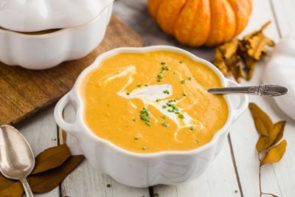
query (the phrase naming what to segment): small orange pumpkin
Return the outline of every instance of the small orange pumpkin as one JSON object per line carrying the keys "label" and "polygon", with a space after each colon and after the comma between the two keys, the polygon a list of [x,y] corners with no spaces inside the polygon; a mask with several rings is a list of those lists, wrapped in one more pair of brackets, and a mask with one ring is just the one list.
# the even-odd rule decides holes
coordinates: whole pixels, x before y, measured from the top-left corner
{"label": "small orange pumpkin", "polygon": [[180,42],[190,46],[197,47],[205,45],[208,46],[215,46],[230,40],[240,33],[246,26],[252,11],[252,0],[148,0],[148,8],[151,15],[163,30],[167,33],[173,36]]}

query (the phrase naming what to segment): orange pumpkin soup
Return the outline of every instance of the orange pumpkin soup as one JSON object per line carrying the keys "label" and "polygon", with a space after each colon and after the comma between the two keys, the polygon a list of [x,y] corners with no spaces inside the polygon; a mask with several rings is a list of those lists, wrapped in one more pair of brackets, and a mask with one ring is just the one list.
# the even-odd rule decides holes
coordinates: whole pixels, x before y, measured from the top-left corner
{"label": "orange pumpkin soup", "polygon": [[207,89],[213,87],[221,87],[221,83],[218,77],[212,70],[202,63],[197,62],[186,56],[180,53],[167,51],[154,51],[156,52],[136,53],[123,53],[112,56],[102,62],[95,70],[91,72],[83,79],[81,88],[84,105],[84,116],[87,126],[99,137],[105,139],[122,148],[130,151],[144,153],[151,153],[163,151],[171,151],[175,150],[182,151],[195,149],[209,142],[217,131],[222,128],[226,121],[228,116],[228,108],[225,100],[223,96],[218,96],[207,93]]}

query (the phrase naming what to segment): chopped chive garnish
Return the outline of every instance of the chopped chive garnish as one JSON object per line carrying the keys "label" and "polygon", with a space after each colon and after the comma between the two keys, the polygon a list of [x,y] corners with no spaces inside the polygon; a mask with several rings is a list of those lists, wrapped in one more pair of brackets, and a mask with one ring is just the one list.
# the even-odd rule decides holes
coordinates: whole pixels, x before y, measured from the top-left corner
{"label": "chopped chive garnish", "polygon": [[163,80],[163,75],[162,74],[158,74],[157,77],[157,82],[161,82],[162,78]]}
{"label": "chopped chive garnish", "polygon": [[178,118],[183,119],[184,119],[184,115],[179,113],[178,116]]}
{"label": "chopped chive garnish", "polygon": [[168,94],[169,95],[170,94],[168,90],[164,90],[163,92],[164,94]]}
{"label": "chopped chive garnish", "polygon": [[188,77],[188,81],[189,79],[191,82],[192,78],[193,77]]}
{"label": "chopped chive garnish", "polygon": [[149,114],[149,111],[145,108],[143,108],[140,112],[139,118],[140,116],[140,118],[147,126],[151,126]]}
{"label": "chopped chive garnish", "polygon": [[128,93],[127,91],[126,95],[130,95],[129,91]]}
{"label": "chopped chive garnish", "polygon": [[145,150],[143,151],[147,150],[147,148],[145,145],[143,148],[142,146],[142,150]]}
{"label": "chopped chive garnish", "polygon": [[180,82],[181,84],[185,84],[185,80],[181,80]]}
{"label": "chopped chive garnish", "polygon": [[140,139],[138,137],[134,137],[134,141],[136,141]]}
{"label": "chopped chive garnish", "polygon": [[163,122],[162,125],[163,127],[167,128],[168,127],[168,123],[167,122]]}
{"label": "chopped chive garnish", "polygon": [[165,62],[161,62],[162,67],[161,68],[160,72],[157,76],[157,82],[161,82],[162,78],[163,80],[163,75],[164,71],[169,71],[169,67],[165,65],[167,64]]}
{"label": "chopped chive garnish", "polygon": [[192,127],[191,125],[190,130],[193,131],[194,129],[193,125]]}
{"label": "chopped chive garnish", "polygon": [[161,72],[165,71],[169,71],[169,67],[167,66],[162,66],[161,68]]}
{"label": "chopped chive garnish", "polygon": [[185,93],[183,93],[183,96],[187,96],[187,94]]}

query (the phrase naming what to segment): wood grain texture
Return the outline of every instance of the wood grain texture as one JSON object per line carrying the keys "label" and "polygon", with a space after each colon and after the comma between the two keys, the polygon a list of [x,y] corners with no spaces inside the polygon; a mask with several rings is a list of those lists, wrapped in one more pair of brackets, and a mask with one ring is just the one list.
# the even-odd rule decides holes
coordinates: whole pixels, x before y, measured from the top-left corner
{"label": "wood grain texture", "polygon": [[28,70],[18,67],[11,67],[0,63],[0,124],[14,124],[28,117],[37,111],[55,102],[72,87],[77,77],[82,70],[93,62],[97,55],[114,48],[126,46],[142,46],[141,38],[134,32],[125,26],[115,17],[113,17],[107,31],[106,36],[102,44],[86,57],[79,60],[66,62],[52,69],[40,71],[34,71]]}

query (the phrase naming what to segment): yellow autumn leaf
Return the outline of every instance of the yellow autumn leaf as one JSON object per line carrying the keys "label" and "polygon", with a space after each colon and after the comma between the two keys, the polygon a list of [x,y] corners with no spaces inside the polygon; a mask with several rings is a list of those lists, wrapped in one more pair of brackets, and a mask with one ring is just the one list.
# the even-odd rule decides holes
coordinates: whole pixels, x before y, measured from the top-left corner
{"label": "yellow autumn leaf", "polygon": [[267,114],[262,110],[254,103],[250,103],[249,105],[249,109],[252,115],[255,125],[256,128],[259,134],[265,136],[269,136],[269,131],[270,133],[273,127],[273,124],[271,120]]}
{"label": "yellow autumn leaf", "polygon": [[262,166],[266,164],[272,164],[277,162],[281,160],[286,150],[287,142],[288,141],[284,140],[277,145],[271,148],[270,151],[268,151],[263,159],[260,163],[261,167]]}
{"label": "yellow autumn leaf", "polygon": [[266,148],[267,150],[268,143],[269,145],[269,140],[267,136],[260,136],[260,137],[256,144],[256,149],[258,153],[260,153],[264,151]]}
{"label": "yellow autumn leaf", "polygon": [[222,53],[218,48],[215,53],[215,57],[214,64],[224,75],[228,77],[230,76],[230,72],[227,66]]}
{"label": "yellow autumn leaf", "polygon": [[273,128],[269,136],[271,144],[271,146],[274,145],[281,140],[284,134],[285,124],[286,126],[286,121],[280,121],[276,123]]}
{"label": "yellow autumn leaf", "polygon": [[280,121],[275,124],[269,133],[269,135],[267,136],[260,136],[260,137],[256,145],[256,149],[259,153],[267,149],[281,140],[283,136],[284,132],[285,124],[287,123],[284,121]]}
{"label": "yellow autumn leaf", "polygon": [[221,52],[223,55],[223,56],[226,60],[231,58],[236,55],[238,48],[239,44],[239,40],[237,39],[235,39],[231,41],[226,43],[219,47],[218,47]]}

